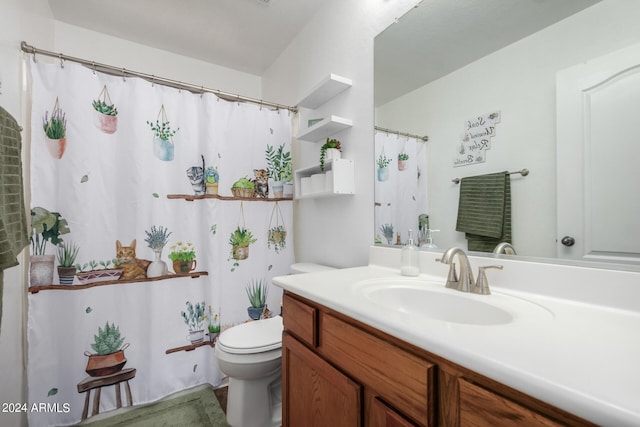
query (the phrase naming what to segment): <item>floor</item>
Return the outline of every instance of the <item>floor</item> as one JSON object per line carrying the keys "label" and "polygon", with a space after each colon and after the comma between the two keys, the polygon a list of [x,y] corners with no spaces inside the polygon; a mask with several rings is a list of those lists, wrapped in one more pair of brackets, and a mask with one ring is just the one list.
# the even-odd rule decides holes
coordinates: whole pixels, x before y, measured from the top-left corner
{"label": "floor", "polygon": [[217,398],[222,409],[225,413],[226,415],[227,399],[227,395],[228,389],[225,385],[225,387],[221,387],[213,390]]}

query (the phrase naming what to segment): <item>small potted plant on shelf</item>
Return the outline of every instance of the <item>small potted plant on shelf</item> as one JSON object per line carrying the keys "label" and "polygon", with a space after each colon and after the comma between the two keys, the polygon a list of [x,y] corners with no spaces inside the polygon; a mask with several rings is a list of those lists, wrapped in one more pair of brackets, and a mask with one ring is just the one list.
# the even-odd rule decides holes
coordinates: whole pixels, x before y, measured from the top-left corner
{"label": "small potted plant on shelf", "polygon": [[283,185],[286,180],[284,176],[285,170],[291,163],[291,155],[290,151],[284,152],[285,145],[283,144],[276,149],[272,146],[267,145],[266,154],[268,176],[273,180],[274,197],[283,197]]}
{"label": "small potted plant on shelf", "polygon": [[112,134],[117,130],[117,117],[118,113],[117,109],[110,99],[106,85],[105,84],[97,99],[92,101],[92,105],[95,111],[95,124],[103,133]]}
{"label": "small potted plant on shelf", "polygon": [[94,377],[110,375],[114,374],[120,371],[126,363],[127,360],[124,355],[124,351],[130,344],[123,344],[125,338],[121,336],[118,326],[113,323],[106,322],[104,328],[98,327],[98,334],[94,336],[94,343],[90,346],[96,353],[92,354],[85,350],[85,355],[89,357],[86,370],[89,375]]}
{"label": "small potted plant on shelf", "polygon": [[208,328],[207,326],[210,344],[211,342],[212,344],[220,332],[221,327],[220,326],[219,317],[217,313],[213,314],[211,306],[209,306],[208,309]]}
{"label": "small potted plant on shelf", "polygon": [[250,318],[254,320],[260,319],[266,308],[266,300],[268,292],[268,284],[262,279],[255,279],[245,286],[245,290],[250,302],[250,305],[247,309]]}
{"label": "small potted plant on shelf", "polygon": [[187,311],[182,311],[181,315],[189,330],[189,340],[193,344],[197,344],[203,342],[204,338],[204,333],[203,324],[205,317],[205,303],[203,301],[194,305],[189,301],[186,302]]}
{"label": "small potted plant on shelf", "polygon": [[209,166],[211,167],[207,167],[204,173],[204,178],[206,193],[207,194],[217,195],[218,193],[219,174],[217,168],[218,167]]}
{"label": "small potted plant on shelf", "polygon": [[402,152],[398,154],[398,170],[400,171],[404,171],[406,167],[406,162],[409,158],[409,156],[406,152]]}
{"label": "small potted plant on shelf", "polygon": [[326,142],[322,146],[320,150],[320,167],[321,171],[325,171],[325,162],[330,161],[334,159],[341,159],[341,144],[339,140],[327,138]]}
{"label": "small potted plant on shelf", "polygon": [[255,183],[246,177],[243,177],[232,184],[231,190],[234,197],[249,198],[253,198],[255,194]]}
{"label": "small potted plant on shelf", "polygon": [[147,268],[147,277],[150,278],[163,276],[168,274],[168,268],[166,263],[161,258],[163,249],[168,242],[168,238],[171,234],[166,227],[153,225],[150,230],[145,230],[146,236],[145,241],[154,252],[156,258],[151,262]]}
{"label": "small potted plant on shelf", "polygon": [[193,244],[189,242],[183,243],[184,242],[179,242],[172,246],[169,256],[173,263],[173,269],[176,274],[187,274],[195,269],[197,265],[195,249]]}
{"label": "small potted plant on shelf", "polygon": [[56,98],[55,104],[50,118],[48,115],[48,111],[46,111],[43,120],[43,127],[45,134],[45,144],[50,155],[57,159],[61,159],[66,149],[66,126],[67,124],[66,115],[60,107],[58,98]]}
{"label": "small potted plant on shelf", "polygon": [[254,243],[258,240],[253,237],[252,233],[248,230],[243,227],[238,226],[230,235],[229,243],[232,247],[232,258],[238,260],[243,260],[249,257],[249,245]]}
{"label": "small potted plant on shelf", "polygon": [[45,254],[47,241],[57,246],[62,242],[61,235],[66,234],[70,232],[67,221],[58,212],[51,212],[44,208],[40,207],[31,208],[31,224],[32,232],[30,238],[32,252],[30,259],[30,286],[49,285],[53,283],[53,279],[55,256]]}
{"label": "small potted plant on shelf", "polygon": [[79,247],[71,242],[67,242],[61,241],[57,247],[57,259],[59,264],[57,268],[60,284],[69,285],[73,283],[77,269],[74,264],[79,251]]}
{"label": "small potted plant on shelf", "polygon": [[388,167],[392,159],[387,157],[381,153],[377,161],[378,170],[377,173],[377,177],[378,181],[385,181],[388,179],[389,175]]}

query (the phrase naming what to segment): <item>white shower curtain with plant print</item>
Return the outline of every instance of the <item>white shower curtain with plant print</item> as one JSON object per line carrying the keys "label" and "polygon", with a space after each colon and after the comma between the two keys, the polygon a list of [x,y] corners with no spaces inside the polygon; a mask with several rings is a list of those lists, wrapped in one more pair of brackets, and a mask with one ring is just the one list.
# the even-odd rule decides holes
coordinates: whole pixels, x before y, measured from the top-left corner
{"label": "white shower curtain with plant print", "polygon": [[288,111],[274,111],[257,105],[220,100],[212,94],[201,95],[162,86],[140,79],[105,75],[75,64],[48,64],[31,61],[31,177],[32,251],[28,305],[28,402],[45,404],[42,411],[29,411],[30,426],[74,424],[93,413],[95,404],[100,413],[131,403],[135,405],[154,401],[174,392],[204,383],[219,384],[223,374],[219,371],[209,337],[215,339],[217,330],[249,320],[247,287],[263,286],[266,292],[267,314],[280,314],[281,291],[270,283],[273,276],[287,274],[293,260],[292,203],[289,197],[275,198],[265,175],[273,172],[266,151],[290,153],[291,119]]}
{"label": "white shower curtain with plant print", "polygon": [[419,237],[419,219],[420,215],[425,221],[428,211],[426,165],[427,165],[426,143],[416,138],[407,137],[376,130],[375,135],[375,242],[385,244],[396,244],[399,239],[402,244],[407,242],[409,229],[413,231],[414,242],[418,245]]}

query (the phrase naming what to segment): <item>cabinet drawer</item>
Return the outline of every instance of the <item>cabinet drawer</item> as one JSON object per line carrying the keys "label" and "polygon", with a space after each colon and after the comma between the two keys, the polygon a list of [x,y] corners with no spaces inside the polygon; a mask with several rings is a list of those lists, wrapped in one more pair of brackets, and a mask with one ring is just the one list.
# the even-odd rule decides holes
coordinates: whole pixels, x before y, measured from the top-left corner
{"label": "cabinet drawer", "polygon": [[320,316],[319,350],[324,357],[340,367],[358,382],[370,388],[385,401],[405,415],[422,426],[433,426],[435,420],[434,411],[427,408],[434,408],[434,385],[435,365],[340,319],[330,314],[321,311]]}
{"label": "cabinet drawer", "polygon": [[459,405],[460,421],[459,426],[466,426],[485,425],[498,426],[528,425],[543,426],[557,426],[564,425],[493,392],[469,382],[463,379],[459,379],[460,400]]}
{"label": "cabinet drawer", "polygon": [[317,309],[309,305],[294,298],[290,294],[285,293],[283,299],[283,321],[284,329],[306,344],[312,347],[316,347],[318,342],[317,335]]}

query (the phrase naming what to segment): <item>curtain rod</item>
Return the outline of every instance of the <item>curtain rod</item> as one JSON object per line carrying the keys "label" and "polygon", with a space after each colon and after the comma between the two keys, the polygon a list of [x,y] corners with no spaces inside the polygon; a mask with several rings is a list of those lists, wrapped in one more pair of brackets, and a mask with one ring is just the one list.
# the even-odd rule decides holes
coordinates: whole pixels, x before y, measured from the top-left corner
{"label": "curtain rod", "polygon": [[424,142],[428,142],[429,138],[428,136],[424,136],[416,135],[408,133],[392,130],[384,128],[378,126],[374,126],[374,129],[378,131],[384,132],[388,134],[395,134],[395,135],[408,137],[418,139]]}
{"label": "curtain rod", "polygon": [[257,104],[261,106],[277,109],[285,109],[297,114],[298,108],[257,99],[243,96],[205,87],[160,77],[144,73],[116,67],[66,55],[37,48],[21,41],[21,50],[27,53],[33,54],[34,62],[36,54],[58,58],[61,61],[69,61],[81,64],[93,70],[105,73],[111,75],[126,77],[139,77],[152,83],[190,91],[191,92],[200,94],[205,93],[211,93],[225,100],[230,101],[247,102]]}

